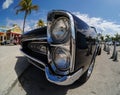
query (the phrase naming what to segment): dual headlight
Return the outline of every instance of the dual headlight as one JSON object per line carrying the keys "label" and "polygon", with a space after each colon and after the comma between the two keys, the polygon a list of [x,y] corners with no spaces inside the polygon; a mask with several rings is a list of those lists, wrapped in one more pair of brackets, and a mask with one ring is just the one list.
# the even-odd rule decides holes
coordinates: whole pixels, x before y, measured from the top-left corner
{"label": "dual headlight", "polygon": [[72,44],[76,42],[73,39],[73,34],[75,38],[75,32],[71,29],[74,29],[70,27],[72,26],[73,28],[74,26],[73,22],[71,22],[72,15],[71,15],[68,13],[60,11],[55,11],[57,12],[52,12],[49,14],[48,15],[48,23],[47,25],[48,29],[47,27],[48,31],[47,29],[48,42],[50,46],[48,52],[48,61],[52,68],[55,73],[63,75],[70,74],[68,73],[72,72],[73,68],[72,69],[73,65],[72,63],[73,63],[75,49],[75,45]]}

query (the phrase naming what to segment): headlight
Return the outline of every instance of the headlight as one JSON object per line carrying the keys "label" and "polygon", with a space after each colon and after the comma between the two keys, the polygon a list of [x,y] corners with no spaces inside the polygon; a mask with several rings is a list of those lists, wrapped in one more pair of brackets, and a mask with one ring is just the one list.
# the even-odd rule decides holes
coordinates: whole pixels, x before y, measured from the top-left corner
{"label": "headlight", "polygon": [[70,13],[66,11],[53,11],[55,10],[52,11],[48,13],[47,22],[47,39],[49,47],[48,50],[48,63],[50,64],[51,68],[52,69],[54,73],[62,75],[67,75],[74,72],[75,57],[76,47],[76,34],[75,29],[76,29],[74,25],[75,23],[73,17],[74,16]]}
{"label": "headlight", "polygon": [[69,22],[68,18],[64,17],[61,17],[57,19],[53,22],[53,24],[51,28],[51,35],[54,42],[60,43],[66,41],[68,39],[70,31],[69,33],[70,29],[69,28]]}
{"label": "headlight", "polygon": [[53,60],[56,67],[57,68],[60,70],[68,70],[70,65],[70,56],[69,52],[61,48],[56,48],[53,53]]}

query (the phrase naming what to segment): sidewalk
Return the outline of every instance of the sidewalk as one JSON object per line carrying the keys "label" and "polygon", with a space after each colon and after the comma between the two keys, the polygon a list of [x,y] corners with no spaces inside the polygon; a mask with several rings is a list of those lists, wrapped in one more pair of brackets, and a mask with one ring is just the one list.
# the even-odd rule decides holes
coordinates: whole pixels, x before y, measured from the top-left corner
{"label": "sidewalk", "polygon": [[16,46],[0,46],[0,95],[7,95],[7,94],[16,83],[18,78],[29,65],[29,64],[21,53],[19,49],[21,47],[18,45]]}

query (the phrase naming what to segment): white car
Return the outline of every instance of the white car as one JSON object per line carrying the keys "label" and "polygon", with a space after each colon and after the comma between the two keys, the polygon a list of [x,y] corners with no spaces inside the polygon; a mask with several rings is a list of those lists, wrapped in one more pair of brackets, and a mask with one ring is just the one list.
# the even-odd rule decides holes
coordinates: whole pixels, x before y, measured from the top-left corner
{"label": "white car", "polygon": [[120,44],[120,42],[116,42],[116,46],[119,46]]}

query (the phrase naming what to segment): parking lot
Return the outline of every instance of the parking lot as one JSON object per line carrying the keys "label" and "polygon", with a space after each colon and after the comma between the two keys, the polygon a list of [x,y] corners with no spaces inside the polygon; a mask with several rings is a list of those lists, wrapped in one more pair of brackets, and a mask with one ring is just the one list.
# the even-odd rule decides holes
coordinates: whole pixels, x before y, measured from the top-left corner
{"label": "parking lot", "polygon": [[[7,72],[7,70],[13,69],[14,74],[16,74],[16,77],[13,78],[17,78],[18,78],[14,84],[12,84],[12,85],[5,94],[8,95],[120,95],[120,54],[120,45],[118,48],[117,46],[118,56],[118,61],[115,62],[110,59],[111,55],[112,57],[113,46],[110,46],[110,51],[111,51],[109,55],[104,51],[102,49],[102,54],[96,58],[96,63],[92,74],[90,78],[86,83],[82,84],[78,81],[73,84],[74,85],[68,86],[58,86],[49,82],[46,80],[44,72],[40,70],[32,65],[27,65],[27,67],[24,71],[25,72],[21,73],[19,79],[18,77],[18,70],[21,71],[23,71],[23,66],[26,64],[29,64],[24,56],[23,57],[19,50],[20,47],[18,46],[8,46],[6,47],[4,46],[0,47],[0,71],[3,65],[8,67],[4,67],[4,69],[6,69],[4,73],[5,75]],[[4,81],[3,77],[0,77],[0,81],[2,84],[0,87],[1,90],[2,85],[8,85]],[[10,67],[10,69],[7,65],[8,63],[13,64],[15,64],[14,65]],[[4,77],[7,78],[7,82],[12,76],[13,75],[9,75],[9,77],[10,78]],[[0,76],[3,76],[3,73],[0,73]],[[17,67],[17,70],[14,68]],[[6,51],[9,50],[10,48],[10,51]],[[2,79],[2,83],[1,81]],[[1,93],[0,95],[2,95]],[[9,57],[6,57],[7,56]]]}

